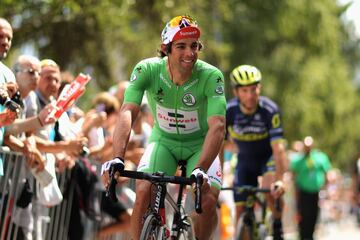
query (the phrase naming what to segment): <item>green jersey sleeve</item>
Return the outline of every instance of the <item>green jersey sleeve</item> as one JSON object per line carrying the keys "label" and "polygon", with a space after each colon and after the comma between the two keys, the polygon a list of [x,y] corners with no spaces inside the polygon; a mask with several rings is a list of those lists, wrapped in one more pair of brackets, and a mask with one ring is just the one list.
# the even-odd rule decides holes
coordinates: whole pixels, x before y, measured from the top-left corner
{"label": "green jersey sleeve", "polygon": [[139,105],[141,104],[144,93],[150,81],[150,76],[148,65],[145,61],[140,61],[134,68],[131,75],[130,80],[130,84],[128,88],[126,89],[124,99],[124,103],[134,103]]}
{"label": "green jersey sleeve", "polygon": [[226,112],[226,100],[224,92],[224,79],[223,75],[220,70],[216,69],[217,70],[213,71],[207,80],[207,83],[204,90],[208,101],[207,110],[207,117],[214,116],[225,116]]}

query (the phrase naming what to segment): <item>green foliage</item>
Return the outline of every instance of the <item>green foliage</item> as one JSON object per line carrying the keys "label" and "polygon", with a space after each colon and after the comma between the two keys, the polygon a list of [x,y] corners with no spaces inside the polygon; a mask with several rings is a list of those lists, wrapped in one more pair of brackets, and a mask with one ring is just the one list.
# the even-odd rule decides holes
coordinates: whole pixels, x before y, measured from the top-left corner
{"label": "green foliage", "polygon": [[[360,127],[359,98],[353,81],[356,67],[360,60],[359,39],[354,34],[353,26],[341,22],[341,16],[348,6],[338,6],[335,0],[314,1],[310,0],[278,0],[274,1],[254,0],[201,0],[195,1],[185,0],[101,0],[40,0],[24,1],[2,0],[0,14],[11,21],[15,30],[12,54],[19,54],[24,44],[30,45],[41,58],[51,58],[57,61],[63,68],[76,74],[81,71],[89,73],[93,76],[92,87],[81,100],[82,107],[89,106],[92,96],[97,92],[107,89],[118,81],[127,80],[135,63],[144,58],[155,56],[160,45],[160,34],[166,22],[176,15],[189,14],[196,18],[202,30],[202,41],[205,47],[199,57],[222,69],[227,80],[230,71],[239,64],[255,64],[263,73],[263,93],[276,101],[282,109],[284,126],[289,142],[302,138],[306,135],[313,135],[319,147],[326,151],[336,165],[343,166],[351,159],[357,157],[360,140]],[[231,91],[227,85],[227,96],[231,98]],[[11,61],[12,55],[6,61]]]}

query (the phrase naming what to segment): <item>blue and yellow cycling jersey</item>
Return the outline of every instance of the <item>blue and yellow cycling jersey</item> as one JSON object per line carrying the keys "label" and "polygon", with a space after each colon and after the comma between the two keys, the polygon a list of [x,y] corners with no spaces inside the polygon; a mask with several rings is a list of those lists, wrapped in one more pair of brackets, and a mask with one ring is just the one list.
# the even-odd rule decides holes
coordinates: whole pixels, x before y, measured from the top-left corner
{"label": "blue and yellow cycling jersey", "polygon": [[271,142],[274,141],[283,139],[283,131],[280,112],[278,106],[273,101],[266,97],[260,95],[257,109],[253,114],[247,115],[242,112],[240,108],[240,102],[238,98],[231,99],[227,104],[226,123],[226,127],[227,131],[226,138],[231,137],[238,147],[238,156],[251,156],[252,159],[256,158],[267,159],[272,156]]}

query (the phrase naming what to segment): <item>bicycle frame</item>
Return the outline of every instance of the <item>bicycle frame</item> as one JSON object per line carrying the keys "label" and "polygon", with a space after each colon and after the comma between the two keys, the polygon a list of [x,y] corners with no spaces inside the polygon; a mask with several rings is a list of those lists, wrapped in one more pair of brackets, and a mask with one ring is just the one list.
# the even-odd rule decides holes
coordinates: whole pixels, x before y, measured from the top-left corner
{"label": "bicycle frame", "polygon": [[[264,200],[259,199],[255,191],[254,193],[250,193],[247,197],[245,205],[246,205],[245,211],[244,224],[246,224],[251,230],[251,238],[254,239],[259,239],[260,235],[258,227],[259,224],[263,224],[265,223],[266,213],[266,201]],[[259,222],[256,218],[254,208],[257,203],[261,208],[261,218]]]}
{"label": "bicycle frame", "polygon": [[[237,224],[242,224],[248,227],[249,231],[248,233],[250,240],[260,239],[259,224],[265,224],[266,220],[266,200],[261,200],[257,195],[257,193],[269,193],[271,189],[264,189],[258,188],[251,186],[243,186],[241,187],[222,188],[222,190],[229,190],[241,192],[245,192],[248,194],[246,198],[245,205],[245,210],[242,216],[244,216],[238,221],[243,221]],[[256,218],[254,208],[257,203],[261,208],[261,218],[259,222]],[[238,231],[241,229],[237,229]],[[237,233],[240,234],[240,232]]]}
{"label": "bicycle frame", "polygon": [[[142,172],[123,170],[117,170],[115,165],[110,171],[110,176],[111,180],[108,192],[109,197],[116,201],[115,190],[116,181],[114,177],[115,172],[118,171],[121,176],[136,179],[144,179],[151,182],[155,188],[153,190],[149,209],[143,218],[146,219],[150,215],[155,216],[158,225],[162,228],[166,226],[165,198],[174,211],[174,216],[171,231],[171,239],[179,239],[179,233],[183,230],[188,230],[186,229],[192,225],[187,221],[187,216],[182,212],[183,200],[183,194],[185,186],[195,184],[195,210],[199,213],[201,213],[201,193],[200,189],[203,181],[201,174],[193,178],[186,178],[186,161],[180,161],[179,164],[181,172],[181,177],[173,176],[166,176],[161,171],[153,174]],[[176,202],[167,192],[167,183],[174,183],[179,185],[178,197]],[[161,234],[164,234],[167,239],[170,235],[170,230],[165,228]]]}
{"label": "bicycle frame", "polygon": [[[174,212],[173,221],[171,227],[171,238],[177,239],[181,230],[191,226],[185,221],[187,216],[183,214],[181,210],[183,207],[183,201],[185,186],[185,184],[179,184],[179,188],[178,192],[177,201],[174,200],[167,191],[167,183],[162,182],[160,183],[155,183],[156,189],[154,190],[154,194],[152,198],[151,205],[150,209],[151,213],[154,213],[160,216],[162,226],[166,225],[166,223],[165,198],[169,204],[172,208]],[[186,177],[186,165],[185,167],[186,162],[180,161],[179,164],[181,172],[181,177]],[[158,173],[161,177],[161,173]]]}
{"label": "bicycle frame", "polygon": [[187,223],[183,221],[187,218],[186,217],[181,210],[183,206],[183,193],[185,185],[181,184],[179,188],[178,193],[177,201],[175,202],[174,198],[170,196],[170,195],[167,191],[167,183],[154,183],[155,187],[151,201],[150,207],[148,213],[144,216],[144,220],[148,214],[154,214],[159,217],[162,226],[166,226],[166,218],[165,199],[169,204],[174,212],[171,230],[171,234],[169,233],[169,229],[165,229],[165,236],[177,239],[180,231],[185,228],[191,226]]}

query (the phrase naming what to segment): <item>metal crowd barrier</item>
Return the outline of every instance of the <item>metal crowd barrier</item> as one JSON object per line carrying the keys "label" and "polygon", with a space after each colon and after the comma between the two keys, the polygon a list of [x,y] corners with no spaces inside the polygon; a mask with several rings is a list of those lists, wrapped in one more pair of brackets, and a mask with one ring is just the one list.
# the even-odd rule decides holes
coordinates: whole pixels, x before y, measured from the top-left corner
{"label": "metal crowd barrier", "polygon": [[[43,240],[60,240],[69,239],[68,235],[73,199],[75,196],[75,182],[72,176],[72,170],[67,170],[57,176],[58,184],[63,196],[63,200],[59,205],[49,208],[40,205],[37,201],[36,192],[34,188],[35,179],[30,173],[25,173],[27,178],[31,178],[30,181],[33,185],[32,212],[34,220],[33,228],[30,235],[24,239]],[[4,175],[0,177],[0,240],[13,240],[18,239],[20,228],[12,221],[16,210],[16,202],[20,195],[22,190],[22,182],[25,177],[24,172],[27,169],[23,167],[26,163],[26,158],[20,153],[9,151],[8,148],[0,148],[0,157],[3,161]],[[84,214],[82,216],[84,231],[84,235],[83,239],[96,239],[96,233],[104,223],[108,223],[112,221],[110,218],[101,213],[101,220],[97,221],[87,218]],[[122,194],[122,199],[129,207],[133,202],[134,194],[128,187]],[[104,240],[123,240],[130,239],[129,235],[120,233],[101,239]],[[45,215],[42,213],[47,209]]]}
{"label": "metal crowd barrier", "polygon": [[[0,204],[0,211],[1,215],[0,224],[0,240],[10,239],[11,233],[13,230],[13,225],[11,222],[11,217],[14,211],[15,198],[20,190],[17,186],[18,186],[21,163],[23,158],[20,154],[11,152],[5,153],[2,152],[0,155],[3,162],[4,176],[0,177],[0,197],[1,195]],[[14,238],[16,240],[16,232]]]}

